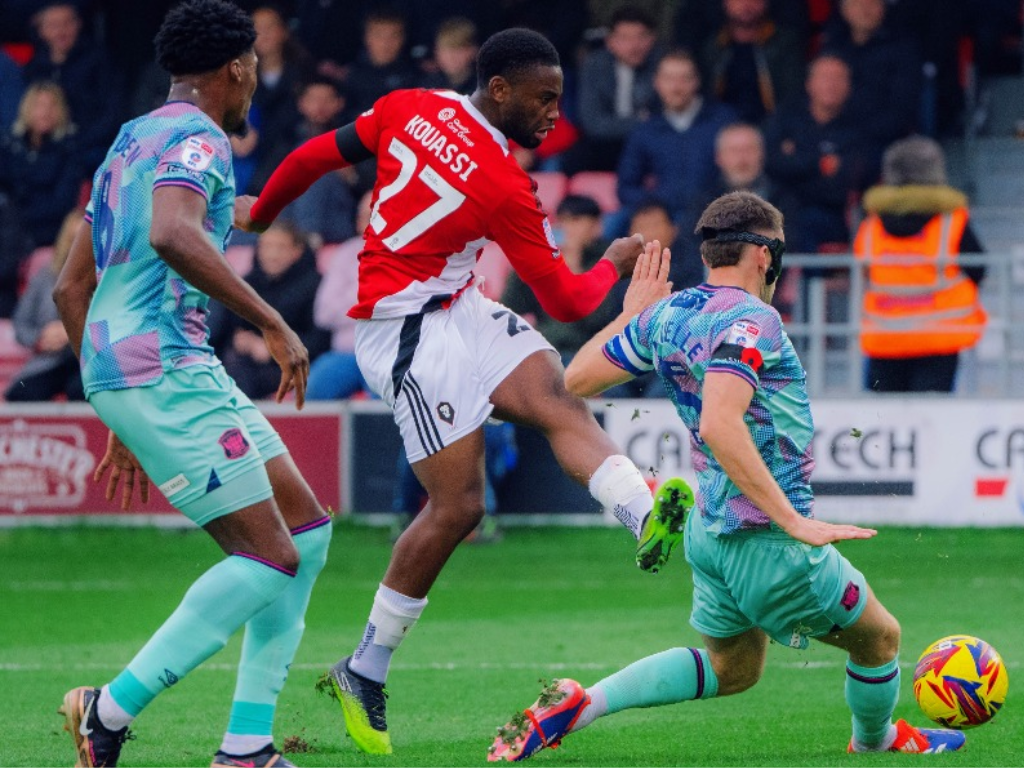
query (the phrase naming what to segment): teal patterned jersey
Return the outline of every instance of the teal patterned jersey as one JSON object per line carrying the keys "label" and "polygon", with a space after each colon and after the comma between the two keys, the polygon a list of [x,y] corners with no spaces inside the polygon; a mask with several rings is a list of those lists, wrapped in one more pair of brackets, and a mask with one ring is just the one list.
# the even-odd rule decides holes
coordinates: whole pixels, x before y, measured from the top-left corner
{"label": "teal patterned jersey", "polygon": [[805,383],[805,372],[774,308],[739,288],[703,285],[675,293],[644,311],[605,345],[604,354],[612,363],[635,375],[657,371],[691,437],[692,455],[699,486],[698,500],[703,522],[712,533],[721,534],[771,527],[770,519],[739,491],[699,436],[703,382],[709,370],[733,374],[748,382],[755,392],[744,418],[759,454],[798,513],[812,518],[813,499],[809,480],[814,464],[811,452],[813,424]]}
{"label": "teal patterned jersey", "polygon": [[169,102],[155,111],[124,124],[95,176],[85,219],[91,223],[98,284],[89,308],[80,351],[86,395],[99,391],[153,385],[168,371],[187,366],[220,364],[208,342],[206,319],[208,298],[169,267],[150,245],[153,191],[167,185],[183,187],[203,196],[208,203],[204,227],[213,245],[222,253],[231,230],[235,195],[231,148],[227,136],[202,110],[187,102]]}

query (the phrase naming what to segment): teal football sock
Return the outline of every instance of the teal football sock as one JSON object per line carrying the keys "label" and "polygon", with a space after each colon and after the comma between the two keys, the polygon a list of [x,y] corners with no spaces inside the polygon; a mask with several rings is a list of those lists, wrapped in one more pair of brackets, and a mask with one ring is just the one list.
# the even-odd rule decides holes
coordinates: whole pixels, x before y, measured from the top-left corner
{"label": "teal football sock", "polygon": [[227,733],[221,747],[230,754],[239,754],[237,743],[255,744],[253,739],[237,740],[232,736],[266,736],[265,743],[270,743],[277,700],[282,689],[305,628],[304,618],[314,584],[326,562],[332,532],[331,517],[326,517],[292,530],[293,539],[302,559],[296,577],[276,600],[250,619],[246,626],[237,681]]}
{"label": "teal football sock", "polygon": [[848,660],[845,690],[845,698],[852,712],[854,747],[860,749],[869,749],[881,746],[890,734],[893,714],[899,697],[900,676],[899,661],[895,659],[887,664],[874,668],[861,667]]}
{"label": "teal football sock", "polygon": [[718,682],[705,649],[675,648],[641,659],[594,685],[601,690],[607,702],[607,710],[604,714],[610,714],[625,709],[657,706],[690,700],[711,698],[717,695]]}
{"label": "teal football sock", "polygon": [[224,646],[231,635],[249,619],[276,599],[294,579],[295,574],[272,563],[244,553],[235,553],[208,570],[190,587],[179,606],[109,687],[110,694],[123,710],[135,717],[162,691],[172,686],[189,672]]}

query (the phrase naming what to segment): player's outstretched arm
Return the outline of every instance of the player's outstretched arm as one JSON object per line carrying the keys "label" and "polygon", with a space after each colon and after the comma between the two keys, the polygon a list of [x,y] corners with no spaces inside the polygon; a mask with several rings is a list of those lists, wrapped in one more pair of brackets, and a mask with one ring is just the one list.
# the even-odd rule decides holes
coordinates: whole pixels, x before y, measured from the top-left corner
{"label": "player's outstretched arm", "polygon": [[272,356],[282,369],[282,379],[277,395],[278,403],[293,388],[296,392],[296,406],[302,408],[309,368],[308,352],[297,335],[284,321],[278,312],[269,305],[230,267],[210,241],[203,227],[207,206],[204,197],[187,188],[167,185],[155,188],[153,194],[153,218],[150,233],[150,242],[161,258],[182,277],[195,287],[224,304],[228,309],[260,329]]}
{"label": "player's outstretched arm", "polygon": [[850,525],[836,525],[803,517],[795,510],[759,454],[743,418],[755,393],[749,382],[733,374],[719,371],[708,371],[704,380],[700,426],[700,436],[708,446],[728,476],[746,497],[750,500],[772,520],[795,539],[814,546],[820,546],[840,540],[871,538],[877,531]]}
{"label": "player's outstretched arm", "polygon": [[95,269],[96,267],[92,244],[92,226],[88,221],[79,228],[74,239],[67,259],[58,277],[52,296],[74,352],[79,357],[88,309],[97,285]]}
{"label": "player's outstretched arm", "polygon": [[300,196],[320,177],[331,171],[344,168],[372,157],[372,152],[364,145],[353,123],[336,130],[310,139],[288,154],[271,176],[255,204],[250,206],[240,218],[236,209],[235,226],[245,231],[256,232],[265,230],[288,204]]}
{"label": "player's outstretched arm", "polygon": [[623,303],[623,310],[618,317],[588,341],[573,358],[565,372],[565,383],[569,391],[584,397],[595,395],[633,378],[632,374],[609,361],[603,351],[606,343],[623,330],[633,317],[671,293],[672,285],[668,278],[671,256],[670,249],[663,249],[657,240],[647,243],[634,265],[632,278]]}

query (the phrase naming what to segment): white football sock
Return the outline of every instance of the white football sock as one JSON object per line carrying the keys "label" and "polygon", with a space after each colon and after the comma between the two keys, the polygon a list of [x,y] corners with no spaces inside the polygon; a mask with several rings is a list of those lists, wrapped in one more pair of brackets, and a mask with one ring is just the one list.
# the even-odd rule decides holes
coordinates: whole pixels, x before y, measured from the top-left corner
{"label": "white football sock", "polygon": [[582,711],[576,722],[570,730],[570,733],[575,732],[589,725],[597,719],[607,713],[608,709],[608,704],[606,695],[600,687],[595,686],[585,690],[590,697],[590,702]]}
{"label": "white football sock", "polygon": [[627,457],[620,455],[612,455],[607,458],[594,473],[589,482],[589,490],[592,496],[606,508],[632,533],[635,538],[639,539],[643,524],[653,507],[653,499],[650,489],[640,472]]}
{"label": "white football sock", "polygon": [[108,729],[118,731],[127,726],[134,720],[133,716],[126,711],[116,702],[109,689],[109,685],[104,685],[101,690],[99,698],[96,704],[99,720]]}
{"label": "white football sock", "polygon": [[426,598],[410,598],[381,584],[377,591],[363,638],[349,661],[349,668],[357,674],[380,683],[385,683],[392,654],[415,624],[428,602]]}

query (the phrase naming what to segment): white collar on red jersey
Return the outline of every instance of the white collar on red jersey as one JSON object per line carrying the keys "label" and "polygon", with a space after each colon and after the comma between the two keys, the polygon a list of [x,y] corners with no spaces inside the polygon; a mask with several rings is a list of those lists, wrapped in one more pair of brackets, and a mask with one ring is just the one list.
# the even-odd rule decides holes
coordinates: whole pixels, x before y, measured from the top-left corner
{"label": "white collar on red jersey", "polygon": [[507,137],[490,123],[487,119],[473,104],[468,97],[449,90],[435,91],[435,94],[440,97],[458,101],[469,114],[479,123],[488,130],[507,156],[509,152],[508,141]]}

